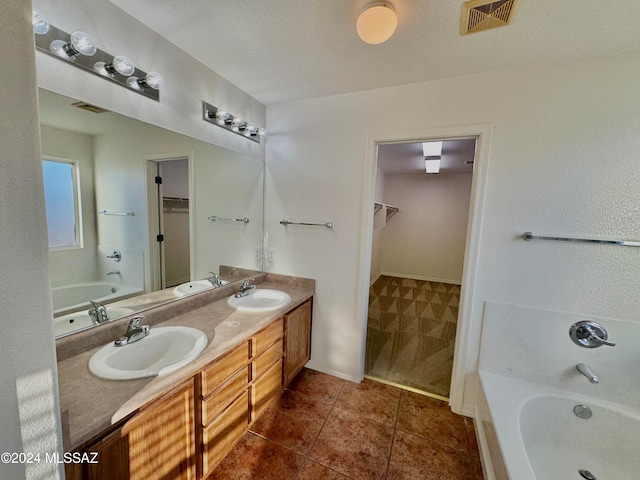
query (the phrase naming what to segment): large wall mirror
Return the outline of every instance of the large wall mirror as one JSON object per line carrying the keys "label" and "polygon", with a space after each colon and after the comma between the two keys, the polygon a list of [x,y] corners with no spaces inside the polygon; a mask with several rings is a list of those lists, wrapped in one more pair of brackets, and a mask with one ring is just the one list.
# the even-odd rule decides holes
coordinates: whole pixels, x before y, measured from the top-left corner
{"label": "large wall mirror", "polygon": [[110,320],[211,286],[209,280],[220,274],[224,283],[262,269],[261,254],[263,223],[263,162],[243,155],[108,111],[102,111],[82,102],[41,89],[39,95],[42,151],[50,251],[50,275],[54,312],[54,331],[57,337],[102,323],[106,320],[91,301],[104,306]]}

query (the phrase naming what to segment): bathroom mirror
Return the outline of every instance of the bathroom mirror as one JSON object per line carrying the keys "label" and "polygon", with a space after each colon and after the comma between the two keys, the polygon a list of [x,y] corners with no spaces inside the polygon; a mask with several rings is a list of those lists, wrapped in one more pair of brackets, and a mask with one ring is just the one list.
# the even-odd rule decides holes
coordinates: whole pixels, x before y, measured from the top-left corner
{"label": "bathroom mirror", "polygon": [[223,281],[236,280],[262,270],[261,255],[263,216],[263,162],[214,145],[88,105],[80,101],[41,89],[39,95],[41,138],[50,250],[49,262],[54,312],[54,333],[59,336],[100,324],[88,314],[91,299],[105,305],[111,319],[179,298],[207,285],[205,281],[192,290],[182,284],[220,274]]}

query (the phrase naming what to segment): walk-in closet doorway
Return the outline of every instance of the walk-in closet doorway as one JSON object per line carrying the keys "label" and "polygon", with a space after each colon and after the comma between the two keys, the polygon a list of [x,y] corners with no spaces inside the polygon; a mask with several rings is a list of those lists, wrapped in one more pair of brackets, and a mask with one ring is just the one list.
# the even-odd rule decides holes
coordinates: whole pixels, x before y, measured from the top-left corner
{"label": "walk-in closet doorway", "polygon": [[448,400],[450,392],[458,316],[461,301],[461,292],[477,138],[434,139],[378,145],[371,260],[364,376]]}

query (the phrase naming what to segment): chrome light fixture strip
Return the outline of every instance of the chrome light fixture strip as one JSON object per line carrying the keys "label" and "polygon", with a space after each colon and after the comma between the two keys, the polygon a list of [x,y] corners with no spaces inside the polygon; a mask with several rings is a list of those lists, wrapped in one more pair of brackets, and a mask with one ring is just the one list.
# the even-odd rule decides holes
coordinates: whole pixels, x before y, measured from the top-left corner
{"label": "chrome light fixture strip", "polygon": [[[255,142],[260,144],[260,135],[255,134],[251,135],[246,134],[242,127],[237,131],[233,129],[234,125],[230,122],[224,123],[226,122],[221,123],[217,121],[216,117],[216,113],[219,108],[212,105],[205,101],[202,101],[203,111],[203,120],[207,121],[207,122],[217,126]],[[244,122],[245,126],[248,123]]]}
{"label": "chrome light fixture strip", "polygon": [[[148,88],[134,89],[128,86],[126,82],[130,76],[123,76],[116,72],[111,76],[102,75],[94,70],[94,64],[97,62],[103,62],[106,64],[112,64],[115,57],[99,49],[91,56],[78,55],[70,59],[66,59],[55,54],[50,51],[50,46],[53,41],[60,40],[68,42],[71,35],[51,24],[49,30],[46,34],[35,34],[35,44],[37,50],[106,80],[124,87],[128,90],[152,99],[159,102],[159,91],[152,88]],[[136,68],[132,76],[144,79],[148,73]]]}

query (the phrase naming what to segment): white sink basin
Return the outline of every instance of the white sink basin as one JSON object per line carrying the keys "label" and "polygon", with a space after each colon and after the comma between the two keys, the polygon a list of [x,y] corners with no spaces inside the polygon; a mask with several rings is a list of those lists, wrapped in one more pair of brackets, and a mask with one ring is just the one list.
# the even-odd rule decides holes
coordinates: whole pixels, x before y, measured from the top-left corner
{"label": "white sink basin", "polygon": [[254,312],[265,312],[278,309],[287,305],[291,302],[290,296],[286,293],[278,290],[270,289],[258,289],[243,297],[237,298],[234,296],[228,297],[227,304],[239,311]]}
{"label": "white sink basin", "polygon": [[89,369],[95,375],[102,378],[116,380],[126,380],[143,378],[171,373],[197,358],[208,344],[208,337],[201,331],[194,328],[178,326],[151,328],[149,335],[138,341],[124,346],[115,346],[113,342],[104,346],[93,355],[89,362]]}
{"label": "white sink basin", "polygon": [[[193,294],[214,288],[212,284],[208,280],[204,279],[185,283],[181,284],[174,288],[173,293],[178,297],[185,296]],[[229,283],[228,281],[222,279],[222,285],[225,285]]]}
{"label": "white sink basin", "polygon": [[[64,335],[68,333],[77,331],[93,325],[93,321],[89,315],[87,310],[79,312],[76,312],[59,317],[54,318],[54,336]],[[130,314],[134,312],[134,310],[120,307],[106,308],[110,321]]]}

